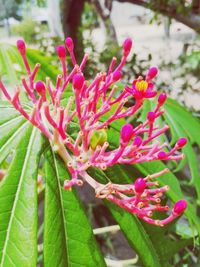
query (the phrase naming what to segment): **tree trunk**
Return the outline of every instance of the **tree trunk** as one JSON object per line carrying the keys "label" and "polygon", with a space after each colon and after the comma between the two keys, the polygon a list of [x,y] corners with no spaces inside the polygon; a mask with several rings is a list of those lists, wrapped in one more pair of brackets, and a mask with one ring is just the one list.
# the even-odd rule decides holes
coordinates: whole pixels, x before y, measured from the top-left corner
{"label": "tree trunk", "polygon": [[200,0],[193,0],[192,3],[192,9],[193,13],[199,15],[200,11]]}
{"label": "tree trunk", "polygon": [[[100,17],[102,20],[106,31],[106,35],[107,41],[108,43],[113,42],[115,42],[117,45],[117,37],[114,25],[113,24],[110,17],[112,8],[112,1],[110,0],[109,1],[107,0],[105,2],[105,7],[103,8],[100,3],[99,0],[90,0],[92,5],[93,5],[97,13]],[[107,14],[105,14],[105,10],[107,7]]]}
{"label": "tree trunk", "polygon": [[65,37],[69,36],[73,39],[75,48],[75,53],[78,58],[79,58],[82,53],[83,55],[83,42],[82,33],[80,33],[79,28],[81,25],[81,16],[83,12],[84,8],[84,3],[85,5],[86,0],[63,0],[62,5],[63,14],[62,19],[63,29]]}

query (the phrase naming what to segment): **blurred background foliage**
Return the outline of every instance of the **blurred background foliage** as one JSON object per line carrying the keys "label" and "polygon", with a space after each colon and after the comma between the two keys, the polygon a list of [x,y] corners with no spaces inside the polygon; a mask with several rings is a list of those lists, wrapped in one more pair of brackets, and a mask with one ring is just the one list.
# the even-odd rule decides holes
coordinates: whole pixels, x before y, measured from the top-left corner
{"label": "blurred background foliage", "polygon": [[[87,66],[87,75],[89,79],[98,71],[105,70],[112,57],[120,55],[120,45],[122,41],[122,34],[120,35],[118,24],[116,25],[114,16],[120,16],[120,13],[113,13],[116,9],[116,4],[129,3],[128,10],[132,2],[133,10],[132,21],[136,25],[154,25],[154,28],[149,28],[149,31],[156,29],[156,25],[163,28],[163,32],[160,33],[159,38],[169,45],[168,57],[159,54],[156,58],[151,49],[147,46],[139,51],[140,53],[132,54],[124,71],[126,77],[130,82],[133,76],[142,74],[146,68],[155,63],[160,68],[161,77],[158,81],[158,86],[162,86],[163,90],[168,90],[171,95],[192,109],[197,111],[200,107],[195,100],[200,87],[199,75],[200,71],[199,33],[200,23],[199,13],[200,7],[199,1],[195,0],[191,1],[149,1],[145,0],[137,1],[131,0],[127,1],[97,0],[78,0],[74,1],[66,0],[59,1],[49,0],[33,1],[17,0],[0,0],[0,35],[6,33],[12,38],[8,40],[16,40],[17,35],[23,37],[27,43],[51,56],[55,56],[55,46],[63,40],[64,36],[71,36],[75,42],[76,52],[77,57],[80,59],[85,51],[90,53],[90,60]],[[173,51],[173,44],[171,47],[170,42],[177,41],[176,38],[180,38],[178,45],[177,53]],[[174,34],[174,26],[178,21],[187,26],[185,31],[178,25]],[[137,14],[137,10],[134,11],[135,6],[145,7],[149,12],[145,13],[144,9]],[[128,25],[127,36],[135,32],[133,28],[131,30],[129,21]],[[93,35],[99,35],[98,39]],[[173,56],[169,55],[173,52]],[[99,31],[100,28],[104,30]]]}
{"label": "blurred background foliage", "polygon": [[[153,1],[143,0],[114,0],[63,0],[59,1],[49,0],[28,1],[22,0],[0,0],[0,75],[12,92],[14,86],[23,73],[22,61],[13,45],[18,37],[23,37],[31,47],[28,51],[28,57],[32,65],[38,62],[42,63],[39,80],[47,77],[54,78],[60,68],[55,53],[55,45],[62,43],[65,36],[72,36],[77,47],[76,55],[80,61],[85,51],[91,55],[85,70],[87,78],[90,79],[95,76],[97,72],[106,70],[113,56],[120,58],[122,38],[131,35],[131,30],[121,36],[118,29],[113,21],[113,10],[117,4],[129,3],[128,8],[143,7],[142,11],[135,15],[132,27],[138,27],[138,25],[153,25],[155,30],[162,26],[163,32],[160,37],[169,48],[164,50],[163,55],[153,53],[148,47],[153,40],[147,40],[146,48],[130,56],[126,65],[123,70],[123,83],[129,83],[140,74],[145,75],[146,70],[153,64],[159,65],[160,76],[157,80],[156,85],[158,89],[169,93],[175,100],[169,99],[166,105],[166,113],[160,122],[162,124],[166,121],[171,127],[172,132],[167,134],[166,139],[173,144],[178,136],[188,136],[189,143],[185,150],[186,158],[178,166],[174,163],[168,166],[175,174],[171,173],[171,179],[178,179],[184,196],[190,201],[193,215],[200,217],[200,177],[199,172],[200,124],[199,120],[200,112],[199,104],[200,100],[200,42],[199,38],[200,26],[200,1],[196,0],[179,1],[171,0],[164,1],[160,0]],[[110,260],[107,266],[149,266],[141,257],[146,255],[140,255],[139,261],[131,265],[118,265],[120,259],[135,257],[138,253],[133,234],[128,236],[128,222],[134,219],[125,213],[125,220],[120,219],[121,214],[113,207],[105,206],[100,202],[90,198],[86,187],[85,191],[80,191],[81,198],[87,210],[87,214],[95,228],[108,226],[118,223],[127,239],[123,237],[121,232],[105,233],[96,237],[104,254]],[[164,230],[158,229],[142,224],[145,233],[149,235],[156,251],[161,259],[162,266],[188,267],[193,266],[200,267],[200,258],[199,241],[196,224],[190,222],[190,215],[186,215],[190,223],[183,218],[176,224],[172,224]],[[120,173],[124,179],[130,182],[128,177],[143,174],[148,170],[152,172],[162,165],[155,165],[150,166],[139,166],[127,168],[116,169],[114,173]],[[166,57],[165,53],[171,54],[170,41],[181,38],[181,47],[174,57]],[[144,117],[154,103],[147,101],[140,115]],[[176,23],[181,23],[188,30],[182,34],[179,25],[175,34],[173,30]],[[39,248],[38,266],[42,266],[42,252]],[[43,224],[41,223],[39,239],[43,232]],[[9,164],[4,161],[0,167],[4,168]],[[113,176],[112,172],[106,174],[108,179]],[[146,27],[144,31],[137,34],[145,36]],[[93,37],[101,33],[100,39]],[[97,43],[103,39],[102,46]],[[139,36],[135,35],[135,43]],[[41,167],[39,173],[44,174]],[[166,246],[161,245],[166,240]],[[134,253],[130,247],[135,247]],[[119,90],[124,85],[120,84]],[[133,223],[134,227],[139,225]],[[102,31],[98,31],[101,27]]]}

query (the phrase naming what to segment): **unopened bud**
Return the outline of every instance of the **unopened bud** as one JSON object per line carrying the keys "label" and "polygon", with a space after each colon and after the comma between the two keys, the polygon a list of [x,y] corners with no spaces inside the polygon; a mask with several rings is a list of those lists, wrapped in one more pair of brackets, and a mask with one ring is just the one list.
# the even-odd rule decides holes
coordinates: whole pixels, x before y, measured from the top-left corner
{"label": "unopened bud", "polygon": [[147,185],[146,186],[146,182],[143,178],[139,178],[135,181],[134,186],[136,193],[142,194],[144,191]]}
{"label": "unopened bud", "polygon": [[146,80],[150,81],[151,80],[156,76],[158,72],[158,68],[156,67],[151,67],[148,72],[146,76]]}
{"label": "unopened bud", "polygon": [[66,58],[66,50],[64,45],[59,45],[61,46],[57,46],[56,50],[59,58],[62,59]]}
{"label": "unopened bud", "polygon": [[162,160],[166,158],[167,155],[166,152],[162,151],[160,151],[157,156],[158,158],[158,159]]}
{"label": "unopened bud", "polygon": [[183,137],[182,137],[177,141],[176,145],[180,148],[181,148],[187,144],[187,139]]}
{"label": "unopened bud", "polygon": [[65,41],[66,46],[69,52],[72,51],[73,51],[74,47],[74,44],[72,38],[68,37],[67,37]]}
{"label": "unopened bud", "polygon": [[151,112],[153,111],[149,112],[148,111],[147,118],[150,122],[153,122],[155,119],[155,112]]}
{"label": "unopened bud", "polygon": [[133,144],[133,145],[139,147],[142,143],[142,138],[139,136],[138,136],[134,139]]}
{"label": "unopened bud", "polygon": [[132,46],[132,39],[131,38],[127,38],[124,42],[123,45],[123,52],[125,56],[128,56],[131,50]]}
{"label": "unopened bud", "polygon": [[121,139],[124,143],[128,143],[132,137],[133,133],[133,126],[130,124],[126,124],[122,127],[121,132]]}
{"label": "unopened bud", "polygon": [[90,146],[94,151],[98,146],[100,150],[101,148],[101,147],[107,140],[107,134],[106,130],[102,129],[101,130],[97,130],[93,131],[90,137]]}
{"label": "unopened bud", "polygon": [[115,82],[121,79],[122,75],[123,74],[119,71],[115,71],[113,74],[113,79]]}
{"label": "unopened bud", "polygon": [[78,73],[74,75],[72,83],[74,88],[74,89],[78,90],[82,90],[81,89],[85,80],[83,75],[79,73]]}
{"label": "unopened bud", "polygon": [[19,41],[18,39],[16,44],[19,51],[21,55],[25,55],[26,53],[26,45],[24,40],[23,39],[19,39]]}
{"label": "unopened bud", "polygon": [[158,98],[158,103],[161,105],[163,105],[166,100],[167,96],[165,93],[161,93]]}
{"label": "unopened bud", "polygon": [[37,81],[35,86],[36,90],[39,95],[44,96],[44,95],[46,91],[46,89],[44,83],[41,81]]}
{"label": "unopened bud", "polygon": [[176,202],[172,211],[174,213],[177,215],[181,215],[185,210],[187,207],[187,202],[184,200],[178,200],[180,201]]}

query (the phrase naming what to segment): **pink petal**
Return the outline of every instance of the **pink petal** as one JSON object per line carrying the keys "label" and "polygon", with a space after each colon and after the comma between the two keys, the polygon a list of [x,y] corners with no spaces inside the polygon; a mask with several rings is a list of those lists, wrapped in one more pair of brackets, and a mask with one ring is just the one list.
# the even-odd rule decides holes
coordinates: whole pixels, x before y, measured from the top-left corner
{"label": "pink petal", "polygon": [[135,87],[135,85],[138,81],[139,80],[135,80],[132,82],[132,86]]}
{"label": "pink petal", "polygon": [[131,88],[127,86],[125,86],[125,89],[127,92],[132,94],[133,92],[132,88]]}
{"label": "pink petal", "polygon": [[148,87],[146,92],[152,91],[154,87],[154,84],[152,83],[148,83]]}
{"label": "pink petal", "polygon": [[155,91],[151,92],[147,92],[146,90],[146,94],[145,97],[148,98],[152,98],[156,96],[157,92]]}

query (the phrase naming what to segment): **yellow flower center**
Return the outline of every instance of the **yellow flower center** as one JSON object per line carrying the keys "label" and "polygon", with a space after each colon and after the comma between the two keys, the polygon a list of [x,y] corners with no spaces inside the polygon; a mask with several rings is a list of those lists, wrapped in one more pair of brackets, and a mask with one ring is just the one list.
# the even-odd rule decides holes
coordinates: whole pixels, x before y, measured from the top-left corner
{"label": "yellow flower center", "polygon": [[147,90],[148,86],[148,82],[141,80],[143,81],[137,81],[135,85],[137,91],[144,91],[145,92]]}

